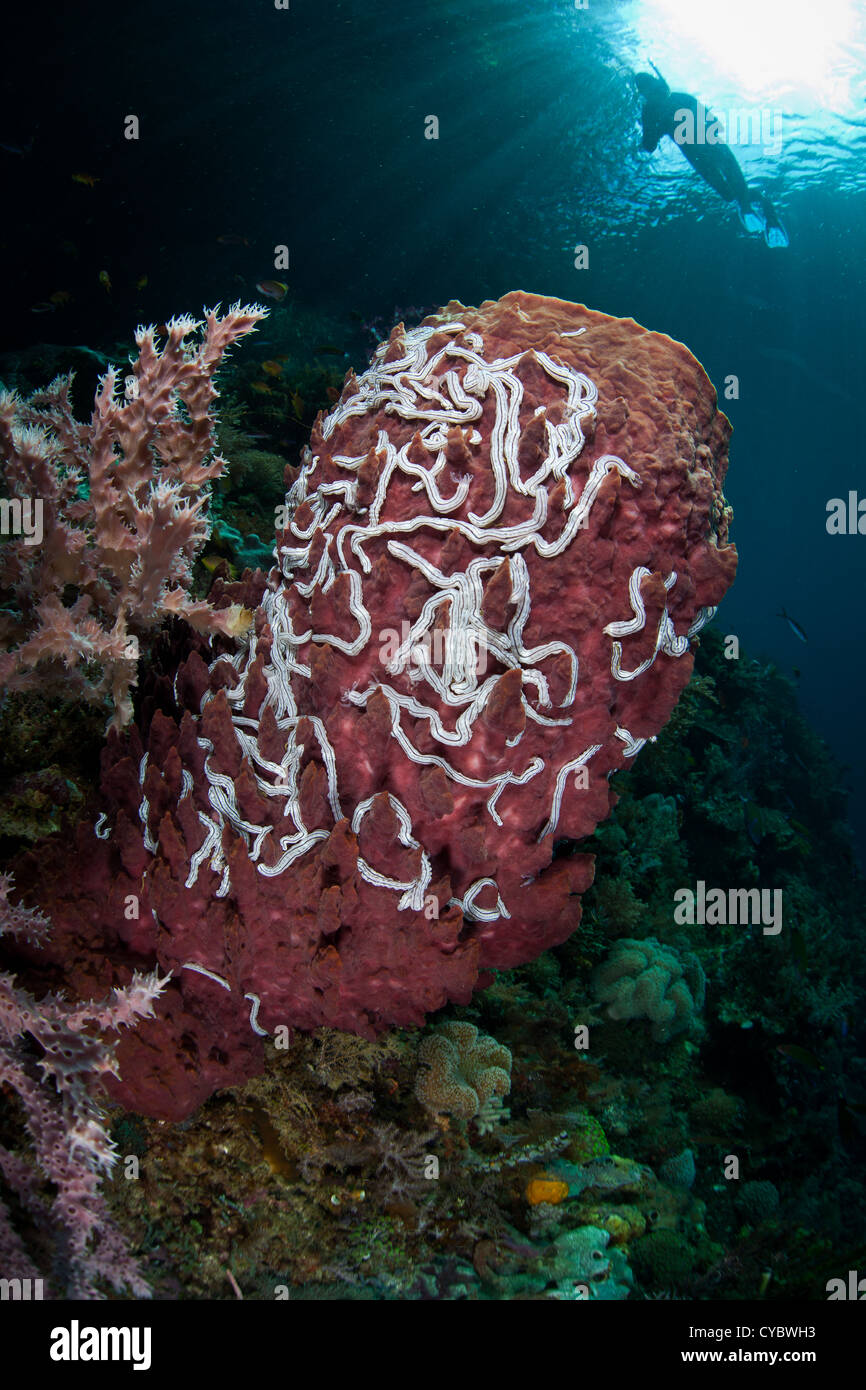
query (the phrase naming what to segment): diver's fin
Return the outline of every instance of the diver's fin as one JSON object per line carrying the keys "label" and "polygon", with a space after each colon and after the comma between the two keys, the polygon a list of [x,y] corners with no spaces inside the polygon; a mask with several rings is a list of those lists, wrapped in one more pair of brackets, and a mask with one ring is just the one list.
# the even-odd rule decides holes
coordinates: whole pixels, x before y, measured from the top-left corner
{"label": "diver's fin", "polygon": [[767,246],[771,248],[784,248],[789,246],[789,237],[784,226],[773,208],[769,204],[771,215],[767,217],[765,222],[764,237]]}
{"label": "diver's fin", "polygon": [[771,248],[784,248],[789,246],[789,239],[786,230],[782,224],[778,223],[777,225],[766,229],[764,235],[767,246]]}
{"label": "diver's fin", "polygon": [[770,248],[783,248],[789,245],[788,235],[772,203],[759,189],[750,188],[749,221],[754,220],[754,226],[749,225],[745,215],[741,213],[741,218],[747,230],[762,233],[766,245]]}
{"label": "diver's fin", "polygon": [[761,233],[765,231],[765,224],[760,205],[754,201],[745,206],[738,204],[738,215],[742,225],[747,232],[752,235]]}

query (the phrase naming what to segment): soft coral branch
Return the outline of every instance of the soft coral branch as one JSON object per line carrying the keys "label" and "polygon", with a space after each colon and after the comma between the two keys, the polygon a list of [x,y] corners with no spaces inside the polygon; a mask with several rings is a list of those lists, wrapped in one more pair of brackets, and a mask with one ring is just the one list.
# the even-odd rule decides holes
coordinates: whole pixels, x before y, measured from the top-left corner
{"label": "soft coral branch", "polygon": [[[145,975],[135,971],[129,984],[102,1001],[69,1002],[51,993],[38,1001],[9,974],[0,971],[0,1082],[17,1094],[33,1147],[32,1155],[0,1146],[0,1175],[25,1211],[54,1237],[55,1257],[50,1281],[53,1291],[74,1298],[101,1298],[100,1280],[144,1298],[150,1291],[113,1220],[100,1189],[102,1176],[111,1172],[117,1156],[91,1088],[96,1078],[117,1071],[112,1047],[99,1032],[134,1025],[141,1018],[153,1016],[153,1005],[167,982],[156,973]],[[31,944],[42,945],[50,928],[42,913],[10,903],[11,876],[0,875],[0,935],[17,935]],[[9,1210],[0,1195],[0,1264],[5,1278],[33,1278],[37,1271],[24,1243],[12,1227]],[[83,1032],[88,1024],[97,1031]]]}
{"label": "soft coral branch", "polygon": [[[238,633],[244,623],[240,609],[220,610],[189,597],[193,562],[209,534],[209,487],[225,468],[224,458],[214,455],[214,374],[228,348],[252,330],[267,312],[260,307],[236,305],[223,315],[207,310],[203,324],[185,316],[167,323],[165,344],[159,350],[152,327],[136,330],[137,356],[119,392],[119,373],[112,367],[100,381],[90,422],[84,425],[74,419],[69,396],[71,377],[59,379],[26,401],[11,393],[0,393],[0,461],[9,498],[42,502],[42,533],[37,544],[18,536],[0,547],[0,590],[5,591],[5,610],[0,615],[0,682],[13,689],[56,686],[87,699],[114,701],[113,726],[122,728],[131,718],[130,690],[135,680],[140,637],[171,615],[181,615],[202,632]],[[203,328],[200,342],[189,340]]]}

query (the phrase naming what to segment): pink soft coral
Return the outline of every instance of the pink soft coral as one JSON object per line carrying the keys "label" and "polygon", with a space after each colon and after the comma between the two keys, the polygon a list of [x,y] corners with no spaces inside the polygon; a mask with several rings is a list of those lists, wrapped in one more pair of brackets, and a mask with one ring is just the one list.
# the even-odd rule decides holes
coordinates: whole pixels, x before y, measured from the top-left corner
{"label": "pink soft coral", "polygon": [[246,620],[238,606],[220,611],[189,597],[192,563],[209,534],[208,485],[222,474],[226,460],[214,455],[214,373],[227,349],[252,330],[267,311],[237,304],[223,316],[207,311],[201,343],[187,341],[202,325],[188,316],[170,320],[163,349],[157,351],[153,328],[140,328],[135,335],[139,353],[118,395],[118,371],[112,367],[100,382],[90,423],[75,420],[69,397],[71,377],[61,378],[26,401],[11,393],[0,393],[0,458],[8,496],[4,520],[23,521],[30,534],[8,541],[0,552],[0,587],[7,604],[0,614],[0,683],[14,690],[58,687],[91,700],[112,699],[114,727],[123,727],[131,717],[130,688],[135,683],[140,636],[159,625],[165,616],[180,615],[202,632],[238,633]]}
{"label": "pink soft coral", "polygon": [[[157,972],[147,975],[134,973],[129,986],[114,989],[112,998],[100,1002],[70,1003],[51,993],[38,1001],[18,984],[13,975],[0,971],[0,1082],[18,1095],[35,1153],[16,1152],[0,1144],[0,1173],[27,1214],[51,1232],[56,1250],[50,1285],[52,1291],[73,1298],[101,1298],[99,1280],[107,1280],[117,1291],[128,1289],[139,1297],[149,1296],[149,1288],[110,1215],[100,1188],[102,1174],[110,1173],[117,1156],[90,1087],[95,1078],[116,1070],[112,1046],[100,1038],[99,1030],[116,1030],[151,1014],[164,985]],[[42,913],[9,903],[11,876],[0,875],[0,934],[16,935],[35,945],[43,944],[51,928]],[[39,1274],[21,1238],[13,1229],[7,1207],[0,1196],[0,1264],[5,1278],[33,1279]],[[46,1179],[55,1187],[53,1197],[43,1191]]]}

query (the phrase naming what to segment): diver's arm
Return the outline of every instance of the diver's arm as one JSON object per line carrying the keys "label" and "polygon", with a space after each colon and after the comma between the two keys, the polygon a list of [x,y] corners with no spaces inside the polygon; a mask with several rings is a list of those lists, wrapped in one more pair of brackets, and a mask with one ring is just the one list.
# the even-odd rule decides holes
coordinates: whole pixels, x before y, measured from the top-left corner
{"label": "diver's arm", "polygon": [[655,150],[660,140],[665,133],[664,122],[659,118],[657,113],[647,108],[642,115],[642,135],[641,148],[649,154]]}

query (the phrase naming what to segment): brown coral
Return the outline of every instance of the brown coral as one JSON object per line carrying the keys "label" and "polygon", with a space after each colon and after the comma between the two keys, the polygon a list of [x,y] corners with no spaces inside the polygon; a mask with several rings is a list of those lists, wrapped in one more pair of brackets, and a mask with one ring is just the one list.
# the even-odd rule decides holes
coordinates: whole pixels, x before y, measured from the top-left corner
{"label": "brown coral", "polygon": [[467,1022],[452,1021],[441,1025],[437,1032],[424,1039],[419,1049],[420,1068],[415,1088],[419,1100],[433,1113],[446,1113],[468,1120],[477,1116],[496,1099],[506,1095],[510,1090],[512,1057],[509,1049]]}

